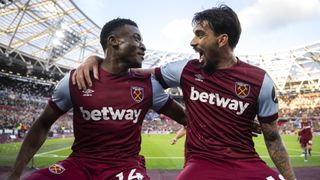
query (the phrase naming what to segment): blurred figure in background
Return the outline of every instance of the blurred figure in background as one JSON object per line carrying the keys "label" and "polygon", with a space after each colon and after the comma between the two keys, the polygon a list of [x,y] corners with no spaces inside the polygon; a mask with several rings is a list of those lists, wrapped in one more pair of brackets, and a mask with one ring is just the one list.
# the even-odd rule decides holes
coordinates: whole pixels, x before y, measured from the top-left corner
{"label": "blurred figure in background", "polygon": [[308,160],[307,158],[309,153],[309,156],[311,156],[312,146],[312,130],[311,123],[308,119],[307,115],[305,113],[302,117],[301,125],[301,129],[298,133],[298,139],[302,149],[302,156],[304,157],[304,161],[307,162]]}

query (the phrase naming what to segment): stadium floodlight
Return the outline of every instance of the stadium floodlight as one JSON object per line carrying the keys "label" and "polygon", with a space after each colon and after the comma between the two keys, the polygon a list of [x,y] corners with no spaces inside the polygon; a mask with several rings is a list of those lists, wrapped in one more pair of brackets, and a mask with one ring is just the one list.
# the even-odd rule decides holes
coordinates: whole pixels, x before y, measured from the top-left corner
{"label": "stadium floodlight", "polygon": [[58,46],[62,45],[59,39],[58,38],[54,38],[52,42],[53,44],[53,46]]}
{"label": "stadium floodlight", "polygon": [[60,29],[56,31],[55,36],[60,39],[63,39],[65,36],[64,31]]}
{"label": "stadium floodlight", "polygon": [[81,37],[76,34],[76,33],[69,30],[64,30],[60,29],[56,31],[54,39],[52,41],[53,44],[51,53],[49,57],[49,58],[54,59],[61,57],[68,52],[78,44],[81,42]]}

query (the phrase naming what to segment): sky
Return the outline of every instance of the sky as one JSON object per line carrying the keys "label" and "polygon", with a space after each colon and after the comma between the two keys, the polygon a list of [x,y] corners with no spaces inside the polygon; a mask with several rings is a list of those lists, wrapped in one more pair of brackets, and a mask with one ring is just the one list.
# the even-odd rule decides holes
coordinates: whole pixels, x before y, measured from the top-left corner
{"label": "sky", "polygon": [[195,13],[221,4],[225,4],[232,8],[238,15],[242,28],[242,33],[238,44],[235,50],[236,55],[242,55],[263,54],[294,49],[320,41],[320,0],[235,0],[139,0],[73,0],[76,5],[90,18],[101,27],[108,21],[118,17],[133,19],[138,25],[147,49],[174,52],[195,53],[190,44],[193,34],[191,22]]}

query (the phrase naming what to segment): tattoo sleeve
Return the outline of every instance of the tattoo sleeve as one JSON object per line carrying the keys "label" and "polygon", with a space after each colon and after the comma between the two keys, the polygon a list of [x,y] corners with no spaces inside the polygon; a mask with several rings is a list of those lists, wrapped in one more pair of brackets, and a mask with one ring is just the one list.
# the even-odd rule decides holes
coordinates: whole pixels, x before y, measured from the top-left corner
{"label": "tattoo sleeve", "polygon": [[276,121],[274,121],[270,123],[261,123],[261,129],[263,133],[266,146],[268,150],[270,156],[273,162],[281,174],[288,180],[292,180],[296,179],[294,172],[292,168],[290,160],[287,152],[280,135],[278,131]]}

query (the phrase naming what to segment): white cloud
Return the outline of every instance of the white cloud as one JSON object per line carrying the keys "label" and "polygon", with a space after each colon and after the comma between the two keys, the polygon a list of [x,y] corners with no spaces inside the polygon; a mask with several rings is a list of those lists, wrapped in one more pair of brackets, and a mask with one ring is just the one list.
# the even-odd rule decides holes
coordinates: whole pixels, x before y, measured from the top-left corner
{"label": "white cloud", "polygon": [[187,52],[192,52],[192,49],[189,44],[193,35],[191,20],[187,19],[174,19],[164,26],[161,30],[161,36],[159,40],[161,40],[156,44],[160,47],[161,45],[161,50],[173,51],[178,52],[176,51]]}
{"label": "white cloud", "polygon": [[161,34],[166,38],[170,40],[177,41],[181,40],[187,37],[191,37],[189,36],[192,35],[192,28],[191,21],[187,19],[176,19],[174,20],[173,20],[164,26],[165,27],[161,30]]}
{"label": "white cloud", "polygon": [[243,29],[251,28],[268,29],[278,28],[285,26],[292,23],[296,23],[312,19],[318,19],[320,16],[320,0],[279,0],[259,0],[251,6],[245,9],[239,13],[239,17],[241,21]]}

